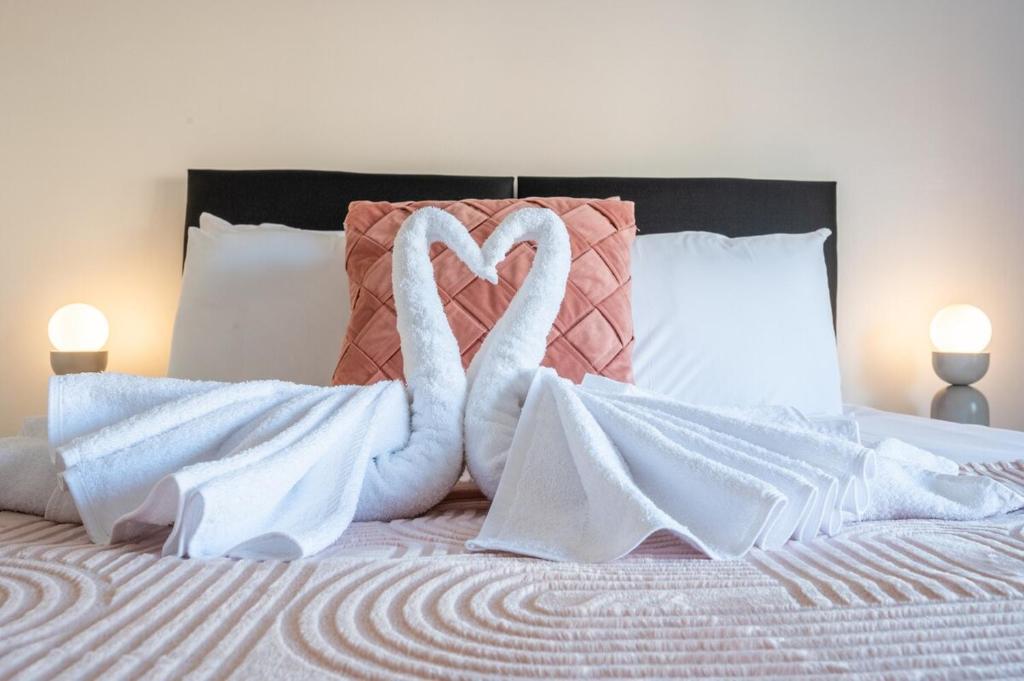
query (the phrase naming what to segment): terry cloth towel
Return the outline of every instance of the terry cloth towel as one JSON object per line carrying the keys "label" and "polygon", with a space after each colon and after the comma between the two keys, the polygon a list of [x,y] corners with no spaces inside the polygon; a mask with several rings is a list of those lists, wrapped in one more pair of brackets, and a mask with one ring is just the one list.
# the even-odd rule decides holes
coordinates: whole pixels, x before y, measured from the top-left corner
{"label": "terry cloth towel", "polygon": [[577,386],[544,368],[535,373],[490,511],[478,537],[469,543],[470,549],[502,550],[556,560],[605,561],[623,556],[657,530],[667,530],[714,558],[738,558],[755,546],[772,550],[787,542],[840,531],[844,520],[910,518],[977,519],[1021,508],[1024,498],[989,477],[949,474],[948,463],[892,439],[873,450],[780,411],[767,421],[763,409],[756,420],[681,404],[664,398]]}
{"label": "terry cloth towel", "polygon": [[467,545],[472,549],[505,551],[564,561],[608,561],[626,554],[655,531],[668,530],[713,558],[737,558],[754,547],[777,548],[790,541],[839,532],[844,519],[908,517],[958,519],[980,518],[1022,507],[1024,499],[995,480],[950,474],[940,461],[893,441],[873,450],[858,443],[855,426],[838,421],[812,422],[792,409],[706,409],[681,403],[610,380],[587,377],[580,386],[539,365],[547,335],[563,294],[569,265],[568,236],[557,218],[518,229],[499,230],[492,234],[494,254],[484,244],[485,257],[493,258],[519,240],[536,240],[538,250],[530,273],[470,365],[466,424],[467,464],[475,480],[493,502],[480,534]]}
{"label": "terry cloth towel", "polygon": [[18,436],[0,438],[0,510],[14,511],[41,516],[54,522],[69,523],[81,523],[80,518],[68,494],[62,487],[52,461],[51,452],[47,439],[46,417],[31,417],[26,419]]}
{"label": "terry cloth towel", "polygon": [[43,516],[48,498],[58,485],[58,477],[50,459],[49,447],[45,438],[26,435],[24,428],[19,435],[0,439],[0,510],[7,510]]}
{"label": "terry cloth towel", "polygon": [[410,215],[395,240],[393,268],[395,300],[407,386],[394,380],[367,386],[311,387],[268,380],[230,384],[98,374],[57,377],[50,382],[49,434],[56,465],[93,541],[106,543],[133,539],[163,526],[174,525],[164,545],[164,554],[196,557],[219,556],[292,559],[313,554],[335,541],[352,520],[386,520],[419,514],[439,502],[456,482],[462,469],[462,422],[466,383],[455,339],[448,325],[434,280],[429,245],[442,240],[477,273],[492,274],[483,268],[480,250],[460,222],[443,212],[426,210]]}
{"label": "terry cloth towel", "polygon": [[[366,467],[373,453],[400,449],[408,435],[408,406],[402,386],[389,382],[367,387],[320,388],[270,381],[195,387],[195,391],[57,447],[56,464],[93,541],[100,543],[128,541],[169,524],[174,527],[164,546],[164,554],[203,557],[222,555],[292,559],[314,553],[335,539],[353,519]],[[106,401],[146,392],[151,384],[175,380],[95,375],[78,377],[78,384],[94,381],[104,390]],[[62,394],[75,393],[68,381],[58,380],[50,400],[59,404]],[[124,390],[134,382],[135,390]]]}

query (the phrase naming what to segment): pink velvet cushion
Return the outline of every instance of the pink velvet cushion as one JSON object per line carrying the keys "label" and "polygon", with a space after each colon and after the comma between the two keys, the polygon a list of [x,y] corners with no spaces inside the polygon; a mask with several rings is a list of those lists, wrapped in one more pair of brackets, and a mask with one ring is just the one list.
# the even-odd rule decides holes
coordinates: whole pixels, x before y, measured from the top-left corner
{"label": "pink velvet cushion", "polygon": [[[565,297],[550,336],[543,364],[578,383],[587,372],[623,381],[632,382],[631,354],[634,340],[630,298],[630,247],[636,232],[633,203],[616,199],[529,198],[517,199],[401,202],[352,202],[345,225],[347,235],[346,268],[349,276],[352,313],[333,380],[334,384],[364,384],[403,377],[391,282],[391,252],[396,233],[409,214],[424,206],[440,207],[458,218],[481,245],[507,214],[527,205],[549,208],[560,216],[569,230],[573,260]],[[512,249],[498,267],[499,283],[495,286],[475,277],[447,248],[436,243],[431,253],[438,287],[466,367],[529,272],[535,250],[533,243],[521,243]]]}

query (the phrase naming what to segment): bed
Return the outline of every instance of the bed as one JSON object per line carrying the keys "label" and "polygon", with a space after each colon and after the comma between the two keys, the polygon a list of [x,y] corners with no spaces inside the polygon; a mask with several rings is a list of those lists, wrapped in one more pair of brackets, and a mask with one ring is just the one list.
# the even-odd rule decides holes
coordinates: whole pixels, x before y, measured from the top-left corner
{"label": "bed", "polygon": [[[300,562],[160,558],[161,536],[139,544],[100,546],[90,543],[81,526],[58,524],[17,513],[0,513],[0,678],[133,678],[262,679],[367,678],[610,678],[725,677],[1024,678],[1024,516],[1017,513],[977,522],[905,521],[859,523],[833,538],[821,538],[775,552],[753,551],[743,560],[711,562],[667,535],[655,535],[622,561],[589,565],[558,563],[493,553],[469,554],[463,545],[481,526],[487,505],[470,484],[462,481],[441,505],[417,519],[355,524],[328,550]],[[308,229],[337,229],[350,198],[401,199],[528,195],[620,196],[637,201],[637,220],[643,230],[692,229],[727,223],[731,236],[835,228],[835,183],[748,180],[397,176],[297,171],[191,171],[186,222],[192,225],[203,210],[237,221],[276,221]],[[1024,449],[1024,433],[938,423],[851,406],[865,438],[896,435],[924,446],[940,446],[967,471],[1024,490],[1024,464],[1014,461]],[[834,236],[825,245],[832,303],[838,282]]]}

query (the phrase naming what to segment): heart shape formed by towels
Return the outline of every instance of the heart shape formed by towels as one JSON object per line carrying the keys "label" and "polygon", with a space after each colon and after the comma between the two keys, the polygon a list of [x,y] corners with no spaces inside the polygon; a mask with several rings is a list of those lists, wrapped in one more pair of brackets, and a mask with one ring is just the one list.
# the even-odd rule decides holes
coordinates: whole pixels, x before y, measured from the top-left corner
{"label": "heart shape formed by towels", "polygon": [[[560,261],[561,268],[565,270],[556,286],[546,292],[546,296],[560,304],[565,292],[565,280],[571,259],[566,228],[563,221],[551,209],[535,207],[524,207],[507,214],[492,233],[478,246],[467,227],[451,214],[433,207],[420,208],[408,218],[407,222],[422,216],[434,222],[434,237],[446,245],[455,256],[477,277],[497,286],[499,281],[497,268],[517,244],[526,241],[536,241],[539,249],[551,249],[551,241],[545,238],[549,230],[557,230],[560,234],[558,252],[548,255]],[[535,255],[525,275],[528,281],[539,259]],[[501,321],[507,313],[507,309],[499,316],[495,325]]]}
{"label": "heart shape formed by towels", "polygon": [[[346,268],[349,275],[352,316],[335,373],[335,384],[366,384],[381,380],[404,378],[394,314],[390,251],[400,226],[415,211],[426,206],[441,209],[455,217],[482,247],[507,216],[522,208],[549,208],[565,223],[572,246],[572,264],[565,296],[547,343],[544,364],[577,382],[588,372],[623,381],[631,380],[632,319],[630,300],[629,250],[636,231],[632,202],[604,199],[545,198],[400,202],[353,202],[346,219]],[[461,257],[437,245],[432,251],[436,280],[466,367],[527,276],[535,256],[533,245],[506,242],[503,248],[495,247],[501,237],[491,240],[478,263],[472,254],[464,267]],[[488,285],[498,273],[498,285]]]}

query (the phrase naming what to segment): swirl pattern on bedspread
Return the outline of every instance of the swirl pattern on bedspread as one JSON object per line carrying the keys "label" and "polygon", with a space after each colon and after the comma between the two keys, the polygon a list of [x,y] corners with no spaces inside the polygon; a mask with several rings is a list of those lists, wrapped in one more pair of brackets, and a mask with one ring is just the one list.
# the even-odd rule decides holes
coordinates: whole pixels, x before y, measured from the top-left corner
{"label": "swirl pattern on bedspread", "polygon": [[[81,528],[17,514],[0,514],[0,678],[184,678],[302,679],[313,678],[660,677],[736,676],[745,678],[859,673],[897,678],[958,676],[1003,678],[1024,676],[1024,514],[967,523],[928,521],[876,522],[854,525],[834,539],[822,538],[768,553],[756,550],[741,561],[708,561],[667,535],[655,535],[625,560],[599,565],[562,564],[502,555],[466,553],[462,543],[476,534],[484,515],[482,503],[464,500],[447,503],[420,519],[354,524],[336,545],[311,559],[286,563],[220,559],[201,561],[159,557],[160,536],[138,545],[91,545]],[[964,472],[988,475],[1024,490],[1024,463],[966,466]]]}

